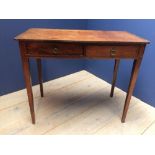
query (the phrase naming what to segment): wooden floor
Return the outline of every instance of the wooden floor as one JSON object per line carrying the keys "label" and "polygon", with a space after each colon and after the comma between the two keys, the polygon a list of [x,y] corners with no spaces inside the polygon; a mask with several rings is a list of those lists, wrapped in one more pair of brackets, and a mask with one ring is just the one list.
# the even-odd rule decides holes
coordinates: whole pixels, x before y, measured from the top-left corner
{"label": "wooden floor", "polygon": [[36,124],[32,126],[31,122],[28,103],[25,89],[23,90],[6,95],[0,97],[0,134],[48,134],[115,134],[155,134],[155,108],[154,108],[134,97],[132,98],[126,121],[127,122],[122,124],[120,121],[126,93],[116,87],[115,94],[113,98],[109,98],[110,92],[110,84],[85,71],[81,71],[76,73],[63,77],[44,83],[44,91],[45,97],[43,98],[40,97],[39,89],[38,85],[33,87],[34,95],[35,106],[36,116]]}

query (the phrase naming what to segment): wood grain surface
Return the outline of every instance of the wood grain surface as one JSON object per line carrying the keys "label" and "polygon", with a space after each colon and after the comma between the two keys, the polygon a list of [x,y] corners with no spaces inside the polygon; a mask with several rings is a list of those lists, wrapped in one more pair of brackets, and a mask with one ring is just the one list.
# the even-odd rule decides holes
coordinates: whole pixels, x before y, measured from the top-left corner
{"label": "wood grain surface", "polygon": [[135,35],[128,32],[122,31],[105,31],[87,30],[77,30],[51,29],[34,28],[30,28],[32,29],[29,29],[23,33],[15,37],[15,39],[20,40],[34,40],[49,41],[53,41],[72,42],[91,42],[112,43],[135,43],[144,44],[149,43],[149,41],[145,39],[139,37]]}

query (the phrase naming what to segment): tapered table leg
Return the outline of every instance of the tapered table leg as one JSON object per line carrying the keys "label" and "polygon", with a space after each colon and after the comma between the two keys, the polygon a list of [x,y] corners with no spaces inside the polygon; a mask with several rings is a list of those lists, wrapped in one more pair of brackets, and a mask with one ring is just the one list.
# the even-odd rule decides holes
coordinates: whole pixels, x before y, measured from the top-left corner
{"label": "tapered table leg", "polygon": [[28,98],[30,110],[31,113],[32,123],[35,124],[35,117],[34,104],[33,95],[32,88],[31,79],[29,65],[29,59],[25,57],[25,58],[22,59],[23,67],[24,74],[26,86]]}
{"label": "tapered table leg", "polygon": [[120,59],[115,59],[115,62],[113,74],[113,79],[111,89],[110,97],[113,97],[115,85],[116,83],[118,70],[120,61]]}
{"label": "tapered table leg", "polygon": [[134,60],[132,71],[129,85],[126,98],[124,107],[121,121],[123,124],[125,121],[125,120],[129,106],[130,101],[134,88],[137,78],[139,69],[140,68],[141,60],[142,59],[137,59],[139,60]]}
{"label": "tapered table leg", "polygon": [[39,58],[35,60],[37,61],[38,74],[38,78],[40,86],[40,92],[42,98],[44,95],[43,90],[43,86],[42,73],[42,68],[41,59]]}
{"label": "tapered table leg", "polygon": [[35,124],[35,116],[34,105],[33,94],[32,89],[31,76],[30,72],[29,59],[25,54],[26,52],[25,43],[21,42],[19,42],[19,44],[21,56],[23,69],[25,81],[27,92],[28,99],[29,103],[30,111],[31,115],[32,123]]}

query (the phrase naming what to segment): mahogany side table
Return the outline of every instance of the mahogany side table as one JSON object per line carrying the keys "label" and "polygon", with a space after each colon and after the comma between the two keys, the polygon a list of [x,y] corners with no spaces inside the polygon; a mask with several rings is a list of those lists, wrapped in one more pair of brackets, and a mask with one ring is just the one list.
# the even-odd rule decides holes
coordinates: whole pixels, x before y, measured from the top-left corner
{"label": "mahogany side table", "polygon": [[22,62],[26,86],[28,98],[32,121],[33,124],[35,124],[35,116],[33,96],[31,78],[29,66],[29,58],[31,57],[35,58],[37,63],[38,69],[38,75],[40,86],[40,93],[43,98],[43,88],[42,75],[41,62],[41,58],[85,58],[108,59],[114,59],[115,61],[114,69],[113,74],[113,78],[110,96],[113,97],[114,89],[115,86],[120,59],[133,59],[133,66],[130,80],[127,93],[123,111],[121,122],[125,122],[125,120],[127,113],[130,101],[134,88],[138,74],[138,73],[143,56],[146,44],[150,43],[149,41],[127,32],[123,31],[106,31],[84,30],[74,30],[54,29],[50,29],[32,28],[19,35],[14,38],[19,42],[20,51]]}

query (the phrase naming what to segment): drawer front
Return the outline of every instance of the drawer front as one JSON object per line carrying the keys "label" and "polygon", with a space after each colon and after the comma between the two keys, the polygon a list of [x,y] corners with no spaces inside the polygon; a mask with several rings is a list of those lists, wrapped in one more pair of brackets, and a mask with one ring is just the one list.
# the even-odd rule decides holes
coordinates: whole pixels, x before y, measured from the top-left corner
{"label": "drawer front", "polygon": [[26,54],[30,56],[82,56],[83,54],[83,50],[82,46],[78,45],[78,44],[62,43],[56,43],[40,42],[29,42],[27,43],[26,44]]}
{"label": "drawer front", "polygon": [[86,47],[86,56],[89,57],[94,57],[98,58],[96,57],[112,58],[134,58],[138,57],[139,47],[137,46],[93,46],[91,45]]}

